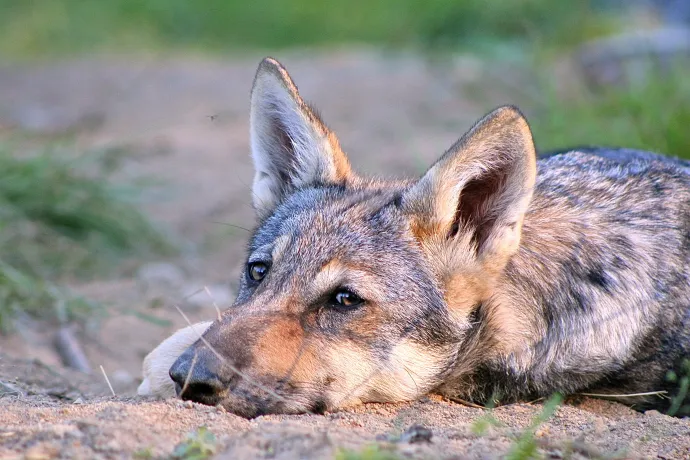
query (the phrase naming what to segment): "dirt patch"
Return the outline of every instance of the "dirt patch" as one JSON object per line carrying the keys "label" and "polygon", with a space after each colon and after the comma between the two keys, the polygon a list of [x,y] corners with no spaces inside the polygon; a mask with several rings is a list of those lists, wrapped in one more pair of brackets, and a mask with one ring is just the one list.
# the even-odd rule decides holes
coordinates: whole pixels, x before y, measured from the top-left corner
{"label": "dirt patch", "polygon": [[[525,428],[543,410],[540,404],[519,404],[498,408],[493,411],[495,421],[478,434],[478,429],[487,416],[485,411],[430,397],[418,402],[384,405],[372,404],[325,415],[267,416],[247,420],[219,409],[176,400],[150,401],[140,398],[110,398],[98,397],[67,402],[36,393],[32,395],[5,396],[2,400],[3,425],[0,429],[0,458],[20,458],[23,452],[30,458],[131,458],[134,454],[144,458],[169,458],[176,445],[201,426],[205,426],[215,437],[211,445],[219,458],[309,458],[330,459],[343,450],[360,451],[374,445],[380,450],[393,452],[405,458],[497,458],[513,449]],[[566,404],[558,408],[552,419],[537,429],[534,438],[540,452],[550,458],[688,458],[690,454],[690,422],[666,416],[653,411],[642,415],[616,403],[585,399],[576,406]]]}
{"label": "dirt patch", "polygon": [[[181,299],[206,285],[231,287],[242,263],[247,231],[253,224],[249,187],[252,175],[248,143],[248,94],[259,56],[216,60],[188,57],[162,58],[155,57],[84,59],[66,62],[16,65],[0,64],[0,137],[22,132],[48,140],[68,133],[78,148],[102,146],[124,148],[122,179],[150,177],[166,184],[145,206],[153,219],[165,223],[184,243],[184,257],[167,262],[176,273],[154,283],[137,273],[123,273],[120,278],[75,286],[77,290],[111,305],[107,319],[77,332],[95,372],[90,376],[63,369],[53,348],[54,328],[36,323],[24,323],[21,334],[0,339],[0,380],[6,384],[0,392],[0,458],[95,458],[168,457],[188,433],[205,424],[213,435],[218,458],[332,458],[341,448],[358,450],[374,444],[412,458],[492,458],[508,452],[542,407],[523,403],[494,410],[499,426],[483,422],[486,411],[436,399],[404,404],[369,405],[323,416],[268,416],[249,421],[215,409],[176,401],[148,401],[133,396],[140,380],[141,360],[161,340],[186,323],[173,306],[179,304],[193,322],[216,316],[211,300],[189,303]],[[280,55],[306,97],[318,106],[360,172],[396,176],[420,173],[463,133],[471,123],[490,108],[472,103],[464,87],[478,80],[477,62],[467,59],[432,68],[416,56],[359,50],[303,55]],[[640,414],[618,404],[586,399],[559,407],[553,419],[537,430],[535,438],[542,453],[553,458],[583,458],[614,454],[627,458],[690,458],[690,422],[654,413]],[[98,366],[105,369],[118,397],[112,397]],[[136,313],[157,317],[159,323],[143,320]]]}

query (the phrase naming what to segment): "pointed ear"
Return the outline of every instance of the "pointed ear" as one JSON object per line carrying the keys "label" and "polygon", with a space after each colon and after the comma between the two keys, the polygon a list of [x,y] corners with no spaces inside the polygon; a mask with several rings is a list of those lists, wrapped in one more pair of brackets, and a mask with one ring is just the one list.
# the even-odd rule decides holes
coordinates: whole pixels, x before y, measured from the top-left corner
{"label": "pointed ear", "polygon": [[260,63],[255,77],[251,94],[250,133],[252,155],[255,171],[253,186],[254,205],[258,215],[265,218],[284,197],[302,187],[319,183],[345,183],[352,174],[348,160],[340,148],[336,137],[299,95],[297,88],[283,66],[275,60],[267,58]]}
{"label": "pointed ear", "polygon": [[505,260],[518,249],[523,219],[531,199],[536,177],[536,153],[529,126],[523,115],[514,107],[506,106],[497,109],[484,117],[431,167],[420,180],[405,193],[402,200],[403,209],[412,217],[413,229],[418,238],[453,239],[469,237],[479,259],[496,256],[506,256]]}

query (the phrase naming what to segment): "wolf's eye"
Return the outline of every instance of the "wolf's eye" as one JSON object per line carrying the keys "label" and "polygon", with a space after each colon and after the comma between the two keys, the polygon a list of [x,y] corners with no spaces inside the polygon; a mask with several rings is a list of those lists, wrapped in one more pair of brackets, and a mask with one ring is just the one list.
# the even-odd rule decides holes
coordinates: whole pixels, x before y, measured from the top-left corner
{"label": "wolf's eye", "polygon": [[343,289],[336,292],[333,298],[334,304],[339,307],[352,308],[356,307],[362,304],[365,301],[352,292],[345,289]]}
{"label": "wolf's eye", "polygon": [[256,282],[260,282],[266,275],[269,269],[268,264],[261,262],[250,262],[247,267],[247,271],[249,278]]}

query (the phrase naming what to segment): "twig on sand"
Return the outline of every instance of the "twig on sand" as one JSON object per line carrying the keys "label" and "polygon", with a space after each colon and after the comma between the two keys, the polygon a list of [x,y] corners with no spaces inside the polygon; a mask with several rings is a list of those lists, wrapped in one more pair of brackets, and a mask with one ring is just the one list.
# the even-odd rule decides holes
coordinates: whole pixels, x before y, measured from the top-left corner
{"label": "twig on sand", "polygon": [[55,342],[55,347],[63,362],[67,366],[86,374],[91,374],[92,371],[87,358],[78,340],[75,336],[71,326],[62,326],[56,335]]}
{"label": "twig on sand", "polygon": [[8,382],[2,381],[0,379],[0,396],[11,395],[24,396],[24,392],[17,386]]}
{"label": "twig on sand", "polygon": [[107,384],[112,394],[112,396],[116,396],[116,393],[115,393],[113,388],[105,371],[103,366],[101,365],[100,364],[100,368]]}
{"label": "twig on sand", "polygon": [[657,391],[637,393],[625,394],[608,394],[586,393],[576,393],[579,395],[591,397],[610,398],[638,397],[647,396],[652,396],[656,395],[662,398],[667,398],[667,391],[661,390],[663,391]]}
{"label": "twig on sand", "polygon": [[486,407],[467,401],[456,397],[446,396],[447,399],[453,402],[470,407],[475,408],[482,409],[486,409]]}

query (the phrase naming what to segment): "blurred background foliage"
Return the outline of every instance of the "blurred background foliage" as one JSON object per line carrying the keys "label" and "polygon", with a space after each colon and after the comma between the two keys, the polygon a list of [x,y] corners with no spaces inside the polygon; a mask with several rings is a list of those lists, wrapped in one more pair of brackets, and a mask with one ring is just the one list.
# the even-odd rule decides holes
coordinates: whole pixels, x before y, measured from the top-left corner
{"label": "blurred background foliage", "polygon": [[[225,55],[292,48],[365,46],[410,50],[432,58],[429,62],[442,62],[447,55],[469,53],[509,69],[498,83],[487,77],[485,87],[475,93],[491,99],[492,85],[506,84],[527,111],[541,149],[588,144],[619,145],[690,157],[690,87],[687,60],[651,69],[640,78],[591,85],[567,71],[561,79],[552,70],[575,56],[586,42],[620,33],[671,26],[687,28],[690,17],[690,1],[654,0],[289,0],[0,0],[0,55],[6,65],[13,60],[54,59],[94,53],[189,52]],[[7,318],[20,312],[45,311],[47,305],[63,321],[69,311],[83,312],[85,303],[63,294],[54,284],[64,279],[94,272],[92,267],[137,253],[165,254],[172,249],[165,236],[139,212],[132,193],[112,184],[109,170],[80,165],[43,152],[29,159],[13,155],[11,146],[0,144],[0,328],[7,327]],[[72,301],[74,309],[64,307]]]}
{"label": "blurred background foliage", "polygon": [[14,56],[41,55],[110,49],[121,51],[128,49],[186,47],[205,50],[232,51],[260,48],[278,49],[299,46],[330,45],[361,43],[389,46],[418,45],[456,47],[468,49],[509,41],[528,42],[538,38],[544,45],[567,46],[615,29],[616,16],[605,3],[590,0],[555,2],[544,0],[296,0],[256,0],[249,2],[226,0],[57,0],[43,1],[3,0],[5,12],[0,18],[1,50]]}
{"label": "blurred background foliage", "polygon": [[55,57],[98,52],[187,51],[213,53],[273,52],[279,49],[363,45],[395,49],[412,49],[431,56],[447,53],[470,53],[488,60],[508,60],[516,74],[525,74],[522,92],[536,95],[525,103],[543,148],[560,148],[569,143],[589,143],[618,144],[688,157],[690,131],[678,128],[690,124],[690,86],[684,77],[688,61],[679,69],[650,72],[644,80],[594,88],[571,84],[564,92],[549,69],[574,54],[583,43],[615,34],[672,25],[687,28],[690,23],[690,2],[673,0],[589,0],[556,2],[547,0],[256,0],[249,2],[229,0],[50,0],[44,1],[4,0],[0,1],[0,54],[15,59]]}

